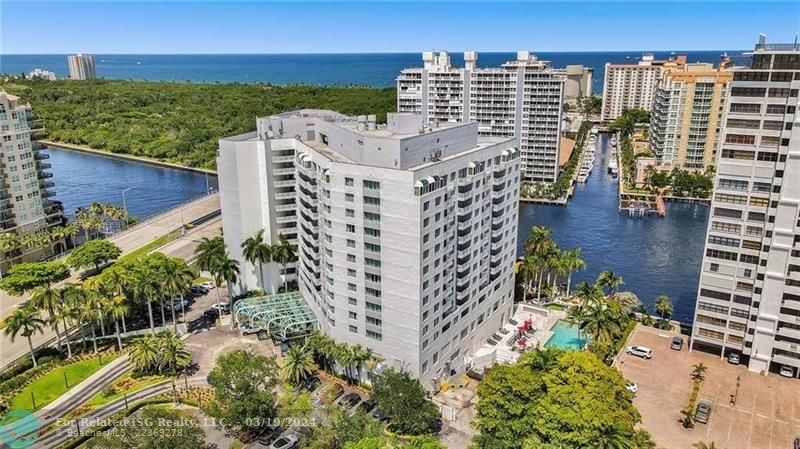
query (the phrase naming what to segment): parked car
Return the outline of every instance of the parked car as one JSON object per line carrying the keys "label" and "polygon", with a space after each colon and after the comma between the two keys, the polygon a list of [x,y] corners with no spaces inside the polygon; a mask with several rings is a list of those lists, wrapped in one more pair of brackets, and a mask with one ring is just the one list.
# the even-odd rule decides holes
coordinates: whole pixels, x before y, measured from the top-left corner
{"label": "parked car", "polygon": [[290,434],[285,434],[273,442],[269,447],[271,449],[291,449],[297,446],[298,440],[297,436]]}
{"label": "parked car", "polygon": [[679,351],[683,350],[682,349],[683,343],[684,341],[682,336],[676,336],[672,338],[671,345],[671,349]]}
{"label": "parked car", "polygon": [[204,316],[210,319],[215,320],[219,317],[220,313],[218,309],[210,308],[203,313]]}
{"label": "parked car", "polygon": [[783,365],[780,370],[779,374],[784,377],[791,378],[795,377],[794,376],[794,370],[791,366],[787,365]]}
{"label": "parked car", "polygon": [[258,443],[267,446],[276,440],[283,433],[284,429],[276,426],[268,426],[257,438]]}
{"label": "parked car", "polygon": [[205,281],[199,285],[207,290],[211,290],[217,287],[216,286],[213,281]]}
{"label": "parked car", "polygon": [[358,405],[358,409],[367,414],[374,408],[375,408],[375,402],[373,399],[369,399],[365,401],[364,401]]}
{"label": "parked car", "polygon": [[351,392],[341,398],[338,404],[339,407],[343,409],[349,409],[358,403],[361,402],[361,398],[359,394],[354,392]]}
{"label": "parked car", "polygon": [[628,382],[625,388],[629,391],[635,394],[638,392],[638,385],[632,382]]}
{"label": "parked car", "polygon": [[375,419],[382,422],[384,421],[388,421],[389,417],[381,412],[379,408],[380,407],[375,407],[371,413],[368,415]]}
{"label": "parked car", "polygon": [[319,385],[320,385],[321,381],[319,377],[314,375],[304,380],[300,387],[301,392],[303,390],[310,392],[314,391]]}
{"label": "parked car", "polygon": [[700,402],[696,408],[695,417],[695,421],[704,424],[708,422],[711,412],[711,405],[706,402]]}
{"label": "parked car", "polygon": [[217,302],[219,303],[215,303],[210,306],[211,309],[216,309],[222,311],[226,314],[230,309],[230,305],[227,303],[221,303]]}
{"label": "parked car", "polygon": [[185,299],[181,299],[179,300],[175,300],[167,302],[165,302],[164,307],[164,309],[168,311],[172,309],[174,303],[175,310],[177,311],[182,309],[182,307],[186,307],[189,305],[189,301]]}
{"label": "parked car", "polygon": [[208,293],[209,289],[201,285],[195,285],[190,288],[192,293],[199,294],[204,294]]}
{"label": "parked car", "polygon": [[740,363],[740,354],[737,352],[731,352],[730,354],[729,352],[727,359],[728,363],[735,365],[739,365]]}
{"label": "parked car", "polygon": [[263,330],[261,329],[263,328],[249,324],[243,324],[239,326],[239,329],[242,335],[246,335],[255,334]]}
{"label": "parked car", "polygon": [[626,348],[626,353],[632,355],[646,359],[650,359],[652,356],[652,349],[642,346],[630,346]]}

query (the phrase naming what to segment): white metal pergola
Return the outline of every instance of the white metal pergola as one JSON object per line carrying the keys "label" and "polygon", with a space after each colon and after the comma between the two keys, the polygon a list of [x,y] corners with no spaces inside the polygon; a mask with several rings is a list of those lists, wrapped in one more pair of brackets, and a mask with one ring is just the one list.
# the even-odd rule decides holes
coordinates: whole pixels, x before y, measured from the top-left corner
{"label": "white metal pergola", "polygon": [[234,304],[233,311],[234,320],[238,323],[247,323],[251,325],[260,327],[272,335],[280,335],[284,340],[287,335],[301,335],[309,333],[318,327],[318,323],[316,317],[308,307],[300,293],[296,291],[285,293],[241,299]]}

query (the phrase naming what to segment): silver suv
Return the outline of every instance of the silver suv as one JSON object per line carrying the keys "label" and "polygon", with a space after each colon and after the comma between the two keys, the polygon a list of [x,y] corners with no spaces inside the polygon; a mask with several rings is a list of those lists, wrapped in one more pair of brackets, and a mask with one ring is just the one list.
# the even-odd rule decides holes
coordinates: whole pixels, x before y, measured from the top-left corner
{"label": "silver suv", "polygon": [[642,346],[630,346],[626,348],[626,353],[629,354],[646,359],[650,359],[652,356],[652,349]]}

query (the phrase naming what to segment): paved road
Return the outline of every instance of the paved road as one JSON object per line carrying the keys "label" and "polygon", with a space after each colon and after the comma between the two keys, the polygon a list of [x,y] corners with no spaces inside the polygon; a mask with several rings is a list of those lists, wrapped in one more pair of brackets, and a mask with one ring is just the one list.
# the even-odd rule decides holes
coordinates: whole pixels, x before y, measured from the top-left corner
{"label": "paved road", "polygon": [[[172,257],[179,257],[189,260],[193,258],[194,248],[201,238],[217,235],[221,227],[221,219],[217,217],[191,230],[181,237],[158,249],[165,254]],[[0,336],[0,366],[4,366],[29,352],[26,338],[19,336],[13,343],[3,332]],[[37,347],[55,338],[55,334],[47,327],[44,332],[32,336],[34,346]],[[14,303],[3,301],[3,310],[12,310],[27,298],[15,297],[10,300]],[[206,209],[200,209],[200,214]],[[0,312],[5,315],[8,312]],[[128,238],[127,242],[132,241]],[[129,246],[127,251],[131,250]]]}

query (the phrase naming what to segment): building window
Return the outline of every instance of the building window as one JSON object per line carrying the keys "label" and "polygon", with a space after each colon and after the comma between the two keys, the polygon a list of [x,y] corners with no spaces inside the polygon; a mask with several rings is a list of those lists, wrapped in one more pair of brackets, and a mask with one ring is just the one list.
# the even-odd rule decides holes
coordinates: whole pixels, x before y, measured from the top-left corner
{"label": "building window", "polygon": [[349,332],[354,333],[358,333],[358,329],[357,326],[353,325],[349,325]]}
{"label": "building window", "polygon": [[347,177],[345,179],[345,185],[349,187],[351,187],[354,185],[354,181],[353,178]]}
{"label": "building window", "polygon": [[372,331],[367,329],[366,334],[367,337],[378,341],[382,341],[382,333]]}
{"label": "building window", "polygon": [[350,218],[354,218],[355,214],[355,211],[352,209],[347,208],[345,212],[346,212],[346,217]]}
{"label": "building window", "polygon": [[368,180],[363,180],[363,187],[367,189],[379,190],[380,188],[380,182],[376,181]]}
{"label": "building window", "polygon": [[348,314],[349,319],[353,319],[353,320],[357,319],[357,313],[352,311],[349,311]]}
{"label": "building window", "polygon": [[354,202],[354,195],[350,193],[346,193],[345,196],[345,201],[348,202]]}

